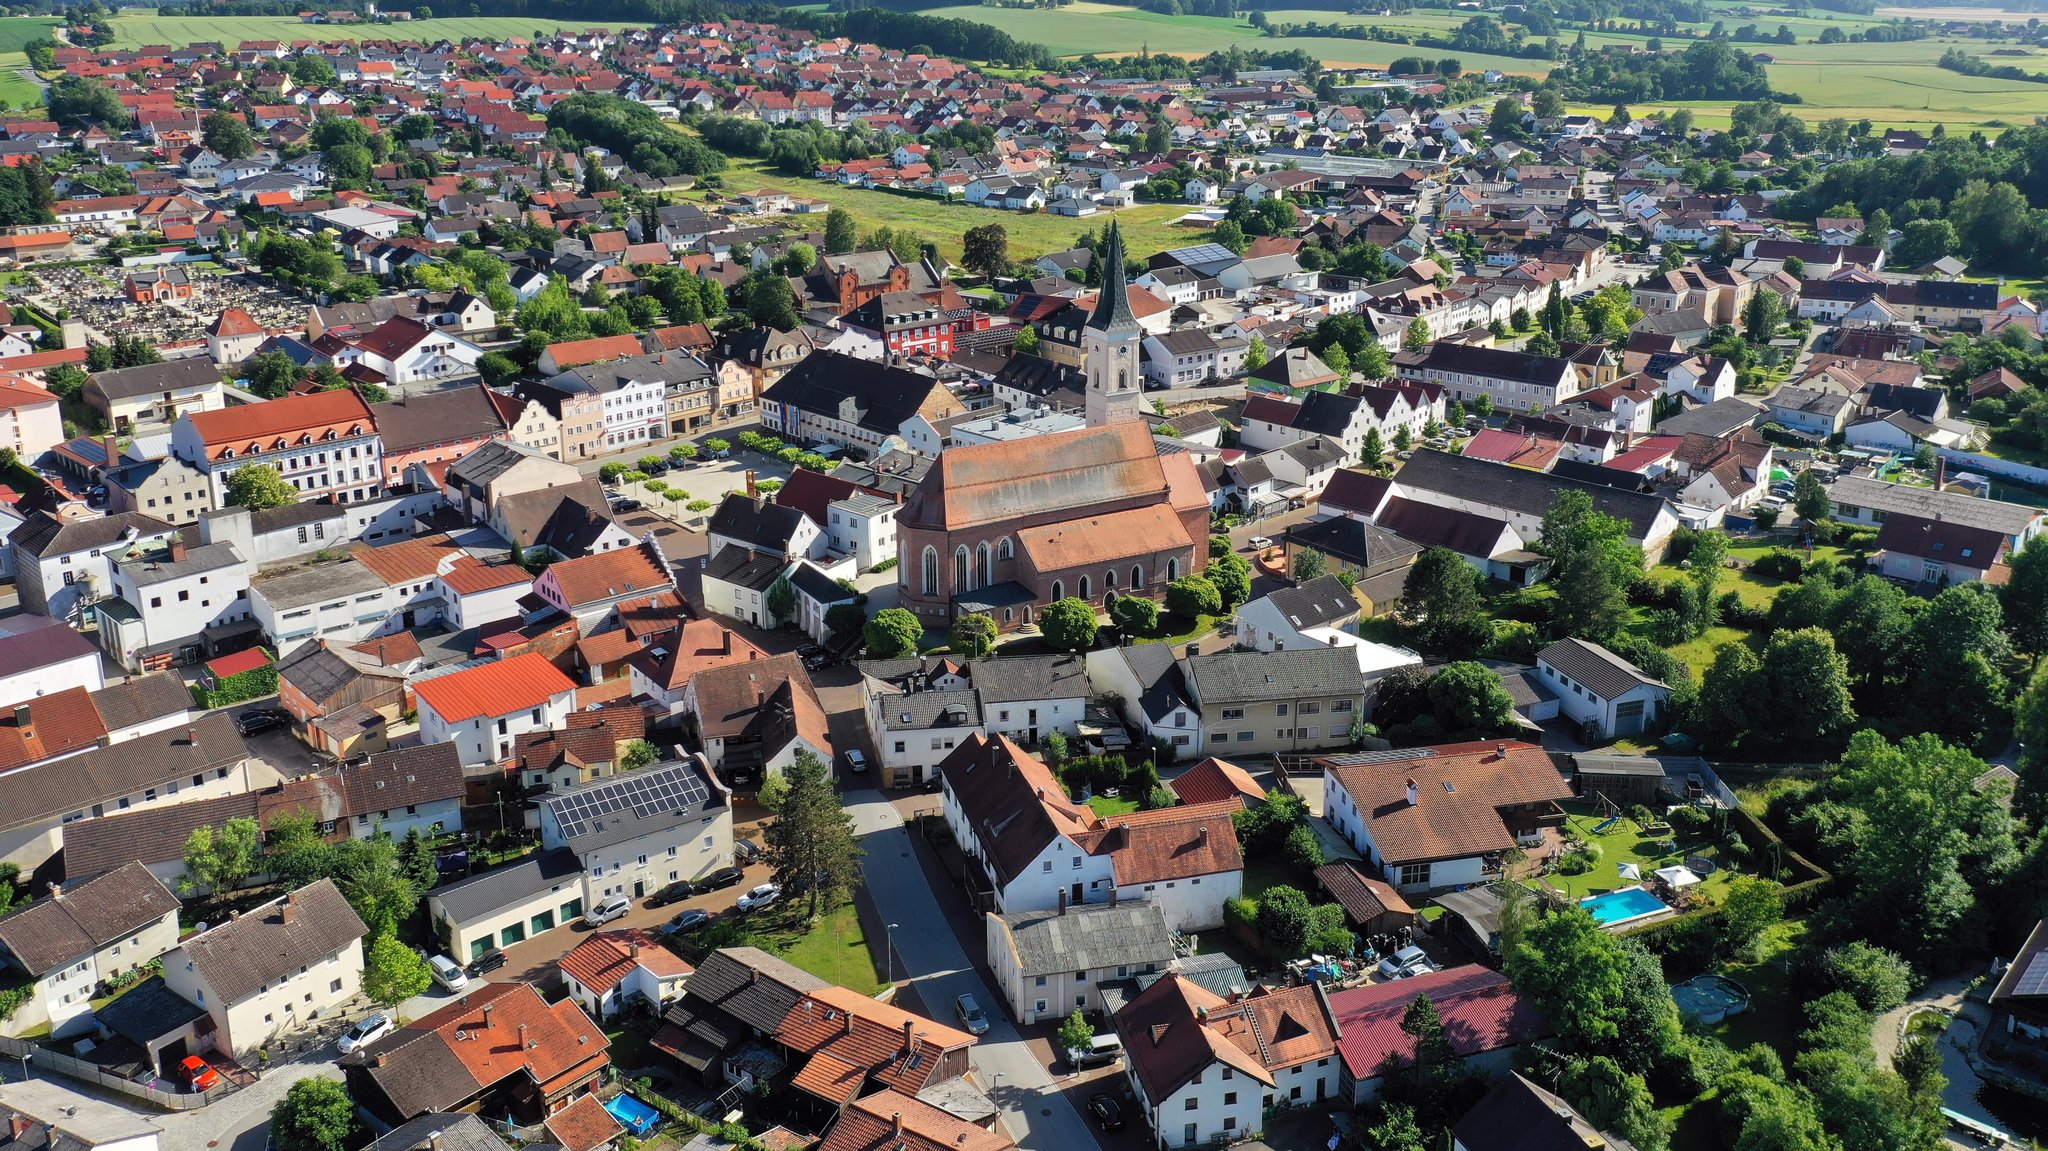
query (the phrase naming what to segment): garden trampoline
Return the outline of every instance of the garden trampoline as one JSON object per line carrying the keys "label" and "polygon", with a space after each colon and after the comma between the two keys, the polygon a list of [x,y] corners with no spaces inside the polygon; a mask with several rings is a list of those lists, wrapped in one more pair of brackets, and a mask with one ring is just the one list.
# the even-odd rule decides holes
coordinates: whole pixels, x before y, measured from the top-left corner
{"label": "garden trampoline", "polygon": [[1673,998],[1681,1013],[1688,1018],[1710,1025],[1716,1024],[1747,1009],[1749,998],[1746,989],[1738,982],[1719,975],[1701,975],[1672,987]]}

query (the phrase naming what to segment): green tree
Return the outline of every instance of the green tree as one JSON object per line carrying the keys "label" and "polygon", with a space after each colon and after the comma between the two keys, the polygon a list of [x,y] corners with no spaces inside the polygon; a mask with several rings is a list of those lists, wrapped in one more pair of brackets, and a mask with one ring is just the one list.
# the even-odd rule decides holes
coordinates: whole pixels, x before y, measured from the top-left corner
{"label": "green tree", "polygon": [[1058,1049],[1068,1054],[1071,1063],[1076,1056],[1091,1050],[1096,1032],[1084,1013],[1077,1008],[1061,1022],[1056,1034],[1056,1041]]}
{"label": "green tree", "polygon": [[1827,487],[1816,473],[1809,470],[1801,472],[1795,481],[1794,509],[1800,518],[1812,524],[1832,524],[1832,499]]}
{"label": "green tree", "polygon": [[226,501],[254,512],[284,506],[298,502],[299,492],[280,475],[274,467],[266,464],[249,464],[238,468],[228,476],[225,486]]}
{"label": "green tree", "polygon": [[254,153],[256,145],[248,124],[241,116],[223,109],[215,109],[202,120],[202,137],[204,145],[226,160],[238,160]]}
{"label": "green tree", "polygon": [[1426,322],[1419,317],[1411,321],[1404,332],[1402,343],[1404,351],[1417,352],[1427,347],[1430,339],[1430,332]]}
{"label": "green tree", "polygon": [[763,605],[771,620],[778,627],[785,625],[794,615],[797,607],[795,590],[786,578],[778,578],[768,589],[764,596]]}
{"label": "green tree", "polygon": [[1374,426],[1368,429],[1361,451],[1360,462],[1369,470],[1379,470],[1384,468],[1388,449],[1378,427]]}
{"label": "green tree", "polygon": [[1642,1076],[1625,1071],[1614,1059],[1603,1056],[1572,1060],[1558,1084],[1558,1093],[1575,1106],[1593,1127],[1622,1136],[1640,1151],[1662,1151],[1669,1146],[1670,1124],[1662,1117]]}
{"label": "green tree", "polygon": [[1140,636],[1152,633],[1158,627],[1159,613],[1158,605],[1150,599],[1137,595],[1127,595],[1118,599],[1111,608],[1109,613],[1113,622],[1124,635]]}
{"label": "green tree", "polygon": [[1297,583],[1303,583],[1320,577],[1327,573],[1327,563],[1322,553],[1314,548],[1303,548],[1294,554],[1292,569],[1292,576]]}
{"label": "green tree", "polygon": [[1411,567],[1399,608],[1404,619],[1415,628],[1418,641],[1426,648],[1464,653],[1475,652],[1492,638],[1492,630],[1483,613],[1483,602],[1479,592],[1480,572],[1451,549],[1438,546],[1426,550]]}
{"label": "green tree", "polygon": [[1430,677],[1427,693],[1437,721],[1449,732],[1474,733],[1483,738],[1509,729],[1513,725],[1514,703],[1497,672],[1481,663],[1466,661],[1447,665]]}
{"label": "green tree", "polygon": [[790,796],[791,786],[785,773],[778,771],[770,773],[763,779],[756,797],[757,802],[763,807],[778,814]]}
{"label": "green tree", "polygon": [[415,824],[408,829],[405,837],[399,841],[397,850],[399,870],[418,893],[429,891],[439,882],[439,871],[433,849]]}
{"label": "green tree", "polygon": [[1277,885],[1267,889],[1260,898],[1257,925],[1262,945],[1271,957],[1284,960],[1296,958],[1304,954],[1313,923],[1311,902],[1301,890],[1286,885]]}
{"label": "green tree", "polygon": [[1366,1136],[1373,1151],[1428,1151],[1429,1145],[1416,1118],[1415,1108],[1406,1104],[1388,1103],[1382,1109],[1382,1122],[1366,1130]]}
{"label": "green tree", "polygon": [[1718,586],[1728,549],[1728,540],[1725,534],[1716,528],[1698,533],[1688,557],[1688,574],[1692,595],[1687,602],[1689,633],[1694,636],[1702,634],[1718,622],[1719,609],[1717,595]]}
{"label": "green tree", "polygon": [[179,893],[188,896],[202,891],[223,894],[234,891],[246,877],[255,871],[261,852],[261,829],[254,818],[235,816],[219,826],[205,825],[194,828],[185,842],[183,855],[185,870],[178,883]]}
{"label": "green tree", "polygon": [[1580,491],[1559,492],[1543,521],[1538,549],[1553,562],[1552,582],[1558,593],[1551,621],[1551,631],[1558,637],[1574,636],[1599,642],[1614,636],[1628,616],[1627,589],[1642,570],[1642,552],[1629,542],[1626,523],[1596,510],[1589,495]]}
{"label": "green tree", "polygon": [[426,991],[432,984],[431,971],[418,952],[398,939],[394,933],[385,932],[372,941],[365,952],[361,981],[364,994],[381,1007],[394,1007]]}
{"label": "green tree", "polygon": [[[1364,380],[1373,381],[1385,379],[1392,374],[1391,361],[1384,347],[1376,341],[1367,341],[1351,360],[1350,369]],[[1331,366],[1334,370],[1336,365],[1332,362]]]}
{"label": "green tree", "polygon": [[859,859],[864,854],[855,836],[852,819],[833,786],[829,764],[805,749],[783,770],[790,790],[772,822],[764,829],[765,855],[779,884],[789,899],[808,899],[807,916],[815,922],[828,896],[847,890],[859,879]]}
{"label": "green tree", "polygon": [[1774,337],[1786,319],[1786,308],[1777,293],[1767,288],[1759,288],[1744,307],[1743,318],[1744,338],[1753,345],[1761,345],[1767,343]]}
{"label": "green tree", "polygon": [[1035,327],[1027,323],[1019,326],[1013,346],[1013,353],[1023,355],[1037,355],[1040,345],[1040,338]]}
{"label": "green tree", "polygon": [[1250,563],[1235,553],[1227,553],[1214,559],[1203,573],[1203,577],[1212,583],[1218,591],[1222,609],[1233,609],[1249,600],[1252,580]]}
{"label": "green tree", "polygon": [[1575,905],[1528,925],[1520,946],[1503,956],[1505,969],[1516,989],[1536,1003],[1556,1030],[1560,1046],[1567,1052],[1598,1054],[1619,1038],[1624,978],[1617,939],[1601,928],[1583,908]]}
{"label": "green tree", "polygon": [[793,330],[801,322],[796,301],[788,280],[771,269],[763,268],[750,273],[740,284],[746,304],[746,314],[755,324],[785,332]]}
{"label": "green tree", "polygon": [[1048,645],[1058,650],[1081,651],[1093,648],[1097,640],[1098,626],[1094,608],[1086,601],[1068,596],[1049,605],[1040,613],[1039,624],[1042,636]]}
{"label": "green tree", "polygon": [[1255,371],[1270,361],[1270,350],[1262,335],[1254,334],[1249,342],[1244,361],[1244,368],[1247,372]]}
{"label": "green tree", "polygon": [[1848,993],[1863,1011],[1879,1015],[1904,1005],[1918,980],[1913,967],[1899,955],[1858,939],[1823,951],[1818,962],[1820,980],[1831,990]]}
{"label": "green tree", "polygon": [[1781,889],[1776,882],[1755,876],[1734,876],[1721,902],[1721,925],[1725,950],[1734,957],[1746,961],[1753,961],[1762,943],[1764,932],[1782,920],[1784,911]]}
{"label": "green tree", "polygon": [[885,659],[913,655],[918,651],[924,632],[923,624],[913,612],[902,608],[889,608],[881,611],[865,624],[864,635],[870,658]]}
{"label": "green tree", "polygon": [[628,771],[638,770],[653,764],[659,757],[659,749],[650,741],[643,739],[634,739],[628,743],[621,758],[621,769]]}
{"label": "green tree", "polygon": [[982,658],[992,652],[998,633],[998,626],[992,617],[981,613],[970,613],[959,617],[954,621],[948,638],[954,651],[969,658]]}
{"label": "green tree", "polygon": [[2048,650],[2048,538],[2037,537],[2009,559],[2009,579],[1999,591],[2004,623],[2016,648],[2037,658]]}
{"label": "green tree", "polygon": [[857,225],[852,214],[843,208],[833,207],[826,214],[824,233],[826,253],[840,255],[854,252],[857,241]]}
{"label": "green tree", "polygon": [[854,602],[841,602],[828,608],[825,617],[826,626],[834,637],[842,637],[850,635],[863,628],[867,621],[867,615],[864,607]]}
{"label": "green tree", "polygon": [[361,1129],[353,1101],[340,1081],[314,1076],[296,1081],[273,1108],[270,1124],[271,1139],[278,1151],[345,1151],[357,1141]]}
{"label": "green tree", "polygon": [[992,279],[1007,272],[1010,264],[1007,230],[1001,223],[992,223],[967,229],[962,236],[963,251],[962,266],[985,277]]}
{"label": "green tree", "polygon": [[1222,611],[1221,595],[1211,581],[1199,575],[1188,575],[1173,581],[1168,585],[1165,595],[1165,606],[1169,612],[1190,620],[1206,615],[1216,615]]}
{"label": "green tree", "polygon": [[1764,717],[1757,728],[1781,737],[1813,740],[1813,746],[1825,746],[1854,723],[1856,714],[1848,683],[1847,661],[1836,651],[1832,635],[1819,627],[1775,632],[1765,649],[1755,687]]}

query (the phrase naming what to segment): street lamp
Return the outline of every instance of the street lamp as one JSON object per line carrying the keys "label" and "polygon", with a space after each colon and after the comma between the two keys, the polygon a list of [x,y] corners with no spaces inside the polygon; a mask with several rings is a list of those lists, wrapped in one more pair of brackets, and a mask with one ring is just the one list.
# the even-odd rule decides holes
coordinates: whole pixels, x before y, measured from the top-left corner
{"label": "street lamp", "polygon": [[893,931],[897,929],[899,925],[895,923],[888,923],[886,927],[886,964],[890,982],[894,983],[894,962]]}

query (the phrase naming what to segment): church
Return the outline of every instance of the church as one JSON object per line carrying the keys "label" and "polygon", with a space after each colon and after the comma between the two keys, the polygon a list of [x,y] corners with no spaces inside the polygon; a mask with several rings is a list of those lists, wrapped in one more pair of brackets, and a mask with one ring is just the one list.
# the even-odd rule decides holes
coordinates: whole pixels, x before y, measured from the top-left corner
{"label": "church", "polygon": [[1129,304],[1120,231],[1112,223],[1104,255],[1103,286],[1084,333],[1085,427],[1027,439],[947,448],[920,482],[898,517],[899,600],[932,628],[945,628],[961,614],[986,613],[1005,631],[1032,624],[1046,604],[1076,596],[1104,609],[1122,595],[1159,596],[1168,582],[1206,567],[1210,500],[1192,460],[1184,454],[1161,456],[1142,414],[1141,329]]}

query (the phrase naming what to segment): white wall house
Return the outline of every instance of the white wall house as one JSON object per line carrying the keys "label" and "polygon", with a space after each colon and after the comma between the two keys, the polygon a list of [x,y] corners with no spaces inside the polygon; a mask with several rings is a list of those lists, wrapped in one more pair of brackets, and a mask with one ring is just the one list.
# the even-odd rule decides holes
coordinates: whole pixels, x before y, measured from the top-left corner
{"label": "white wall house", "polygon": [[464,767],[501,762],[510,756],[514,738],[525,732],[558,728],[572,709],[576,685],[542,655],[531,651],[505,660],[487,660],[464,665],[449,673],[415,681],[422,739],[428,743],[451,742],[456,744]]}
{"label": "white wall house", "polygon": [[215,1027],[199,1041],[200,1053],[215,1052],[238,1061],[250,1060],[276,1039],[330,1018],[360,994],[363,965],[362,940],[368,930],[330,879],[322,879],[189,937],[164,958],[163,977],[169,989],[208,1012]]}
{"label": "white wall house", "polygon": [[591,905],[616,894],[638,899],[671,882],[699,877],[733,862],[731,797],[706,768],[693,760],[676,760],[543,795],[539,810],[542,846],[568,849],[578,857]]}
{"label": "white wall house", "polygon": [[6,1034],[15,1035],[43,1026],[59,1037],[77,1033],[92,1022],[92,1002],[103,983],[144,965],[177,945],[179,899],[140,863],[131,863],[73,885],[52,884],[50,898],[38,900],[0,917],[0,960],[9,970],[32,981],[32,994],[5,1023]]}
{"label": "white wall house", "polygon": [[1537,668],[1542,681],[1558,696],[1560,713],[1605,741],[1657,730],[1664,720],[1671,688],[1604,648],[1578,639],[1564,639],[1550,645],[1537,655]]}

